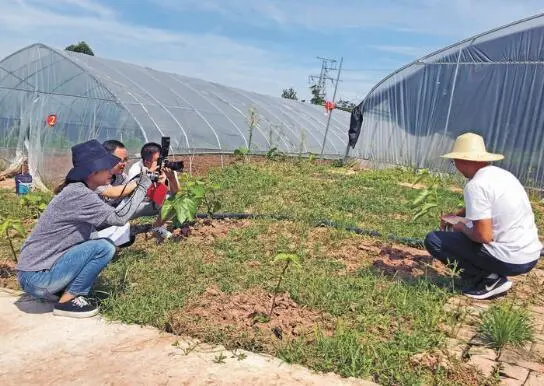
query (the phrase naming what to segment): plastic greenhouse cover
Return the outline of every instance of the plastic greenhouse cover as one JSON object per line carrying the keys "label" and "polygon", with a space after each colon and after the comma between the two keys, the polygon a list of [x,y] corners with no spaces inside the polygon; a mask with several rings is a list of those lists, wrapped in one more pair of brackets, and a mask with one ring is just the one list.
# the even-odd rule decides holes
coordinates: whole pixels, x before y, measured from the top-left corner
{"label": "plastic greenhouse cover", "polygon": [[450,170],[450,164],[438,156],[450,150],[456,137],[465,132],[476,132],[484,137],[488,151],[505,154],[505,160],[497,164],[511,171],[526,184],[541,184],[544,180],[543,137],[544,129],[544,15],[539,15],[469,39],[423,58],[390,75],[375,87],[352,113],[350,132],[351,155],[390,164],[398,164],[442,170]]}
{"label": "plastic greenhouse cover", "polygon": [[[35,44],[14,53],[0,62],[0,157],[11,162],[20,158],[24,150],[28,151],[31,174],[47,179],[54,172],[58,176],[70,167],[69,150],[73,144],[92,138],[101,140],[116,139],[124,141],[132,154],[137,153],[142,144],[149,141],[160,142],[160,136],[171,136],[172,151],[177,154],[230,153],[241,147],[249,147],[250,127],[249,118],[253,113],[256,118],[251,140],[251,151],[265,153],[273,148],[289,154],[321,153],[327,121],[322,107],[296,101],[264,95],[197,79],[87,55],[53,49],[42,44]],[[335,157],[346,153],[349,113],[336,109],[332,114],[324,150],[324,156]],[[52,128],[46,124],[46,117],[51,114],[57,115],[57,123]]]}

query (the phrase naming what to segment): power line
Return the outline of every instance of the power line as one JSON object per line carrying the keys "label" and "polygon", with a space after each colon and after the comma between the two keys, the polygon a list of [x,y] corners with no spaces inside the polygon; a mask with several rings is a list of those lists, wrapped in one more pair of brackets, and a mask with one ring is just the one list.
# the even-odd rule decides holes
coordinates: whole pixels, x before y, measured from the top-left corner
{"label": "power line", "polygon": [[334,85],[334,79],[329,75],[329,71],[337,71],[336,64],[337,63],[336,59],[330,59],[328,58],[316,57],[322,61],[321,70],[319,75],[309,75],[309,84],[318,88],[318,95],[325,100],[327,81]]}

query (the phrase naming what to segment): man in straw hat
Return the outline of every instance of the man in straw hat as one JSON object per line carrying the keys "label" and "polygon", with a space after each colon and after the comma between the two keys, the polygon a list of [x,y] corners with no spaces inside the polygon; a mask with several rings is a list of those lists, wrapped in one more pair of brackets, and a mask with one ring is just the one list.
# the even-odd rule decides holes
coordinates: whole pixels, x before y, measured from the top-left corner
{"label": "man in straw hat", "polygon": [[[455,214],[441,217],[440,231],[429,233],[425,239],[425,246],[429,253],[445,264],[449,262],[457,265],[461,272],[461,277],[470,284],[463,292],[467,296],[477,299],[487,299],[506,292],[511,288],[512,284],[506,277],[527,273],[537,264],[542,246],[539,240],[533,212],[526,192],[517,178],[509,172],[489,163],[505,158],[499,154],[487,153],[482,136],[467,132],[456,139],[452,152],[441,156],[452,160],[459,172],[468,179],[464,192],[465,207]],[[447,227],[454,232],[446,231]]]}

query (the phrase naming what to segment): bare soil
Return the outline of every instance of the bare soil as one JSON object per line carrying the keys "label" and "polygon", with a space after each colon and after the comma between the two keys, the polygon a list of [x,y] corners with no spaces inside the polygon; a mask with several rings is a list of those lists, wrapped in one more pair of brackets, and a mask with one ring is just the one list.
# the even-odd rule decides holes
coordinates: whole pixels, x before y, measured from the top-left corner
{"label": "bare soil", "polygon": [[15,265],[16,265],[14,261],[6,259],[0,259],[0,288],[18,289],[19,287],[16,277]]}
{"label": "bare soil", "polygon": [[227,335],[237,348],[257,350],[262,352],[275,353],[276,342],[290,340],[297,337],[302,337],[309,340],[313,339],[315,327],[319,326],[320,330],[329,335],[335,329],[331,318],[325,314],[300,306],[290,298],[289,294],[285,293],[278,294],[275,301],[276,305],[270,319],[268,315],[272,302],[272,295],[259,288],[253,288],[249,290],[228,295],[213,287],[208,289],[198,298],[188,303],[181,309],[170,313],[167,330],[176,334],[192,336],[214,342],[213,336],[220,335]]}

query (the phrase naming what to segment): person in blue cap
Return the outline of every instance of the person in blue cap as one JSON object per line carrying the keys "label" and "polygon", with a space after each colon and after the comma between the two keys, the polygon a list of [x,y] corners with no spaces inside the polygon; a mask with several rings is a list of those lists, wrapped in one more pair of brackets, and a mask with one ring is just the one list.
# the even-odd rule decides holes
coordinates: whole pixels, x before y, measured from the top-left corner
{"label": "person in blue cap", "polygon": [[112,168],[118,164],[120,159],[111,154],[95,139],[71,147],[73,167],[67,175],[64,183],[56,190],[57,194],[40,217],[32,232],[23,244],[16,269],[19,283],[24,291],[36,298],[55,301],[53,313],[57,315],[81,318],[95,316],[99,309],[87,297],[97,277],[114,256],[116,249],[113,243],[106,239],[90,239],[91,233],[99,226],[121,226],[126,223],[145,196],[151,182],[144,170],[141,174],[131,200],[115,208],[104,202],[95,192],[96,188],[111,183]]}

